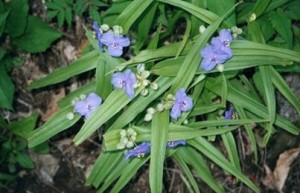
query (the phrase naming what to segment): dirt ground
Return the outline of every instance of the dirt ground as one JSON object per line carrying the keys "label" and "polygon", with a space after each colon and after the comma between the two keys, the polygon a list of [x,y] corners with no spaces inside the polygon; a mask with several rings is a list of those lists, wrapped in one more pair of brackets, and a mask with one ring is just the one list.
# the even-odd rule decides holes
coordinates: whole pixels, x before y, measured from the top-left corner
{"label": "dirt ground", "polygon": [[[83,47],[87,42],[83,32],[82,24],[89,24],[89,19],[76,18],[73,27],[57,28],[65,35],[53,45],[53,46],[44,53],[34,54],[29,54],[21,53],[20,55],[25,61],[24,65],[18,68],[13,71],[13,77],[16,87],[16,97],[15,101],[16,113],[10,113],[11,119],[18,119],[29,115],[34,112],[38,112],[40,115],[39,124],[41,124],[57,111],[56,101],[84,83],[80,78],[75,77],[64,83],[49,87],[31,91],[26,88],[27,84],[46,75],[57,67],[69,65],[74,60],[78,57]],[[51,139],[50,144],[51,149],[49,153],[45,155],[36,154],[31,152],[30,154],[37,164],[35,170],[21,170],[18,174],[18,179],[10,188],[9,193],[93,193],[97,191],[93,188],[84,186],[85,180],[93,164],[99,153],[101,146],[99,138],[96,134],[85,143],[76,148],[72,142],[72,138],[76,132],[76,128],[66,131]],[[262,193],[271,193],[276,191],[270,189],[272,179],[266,178],[266,170],[264,165],[269,166],[272,171],[275,169],[276,163],[280,154],[290,149],[300,147],[300,141],[299,136],[291,136],[285,133],[279,132],[272,139],[270,143],[266,148],[260,147],[259,152],[260,159],[257,164],[253,163],[253,155],[247,153],[247,139],[242,131],[235,135],[237,140],[241,156],[241,164],[246,175],[254,182],[261,187]],[[182,176],[183,172],[171,159],[166,162],[164,180],[165,192],[172,193],[183,193],[188,192]],[[215,177],[232,193],[246,193],[251,192],[248,188],[244,186],[231,176],[227,175],[217,167],[211,164],[212,170]],[[299,156],[291,164],[289,173],[283,189],[285,193],[300,193],[300,161]],[[126,193],[143,193],[150,192],[148,178],[148,168],[146,165],[126,187],[123,192]],[[296,112],[284,101],[279,101],[282,115],[287,115],[289,119],[300,126],[300,119]],[[31,4],[31,8],[34,14],[44,17],[45,12],[40,0],[33,0]],[[287,79],[294,88],[300,99],[300,85],[299,87],[300,75],[287,75]],[[197,178],[200,185],[201,192],[209,193],[212,192],[201,180]],[[88,78],[91,74],[86,74],[84,78]],[[221,142],[219,147],[223,148]]]}

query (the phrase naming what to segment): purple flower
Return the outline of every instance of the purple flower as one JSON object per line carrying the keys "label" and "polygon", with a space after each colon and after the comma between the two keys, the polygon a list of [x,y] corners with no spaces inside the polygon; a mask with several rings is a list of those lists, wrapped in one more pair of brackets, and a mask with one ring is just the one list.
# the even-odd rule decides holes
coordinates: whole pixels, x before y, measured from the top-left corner
{"label": "purple flower", "polygon": [[103,34],[102,35],[100,39],[101,43],[107,46],[108,47],[108,51],[111,56],[121,56],[123,52],[123,47],[126,47],[130,45],[130,41],[129,38],[125,37],[122,35],[116,34],[110,31]]}
{"label": "purple flower", "polygon": [[93,23],[92,27],[96,34],[95,33],[96,38],[98,41],[99,49],[102,50],[102,44],[100,40],[103,33],[97,22],[93,22]]}
{"label": "purple flower", "polygon": [[134,149],[129,150],[126,152],[125,153],[125,158],[128,159],[131,157],[142,157],[147,154],[151,152],[150,151],[151,143],[149,142],[144,142],[142,143],[134,148]]}
{"label": "purple flower", "polygon": [[214,49],[214,47],[210,45],[207,45],[201,52],[201,57],[203,58],[200,65],[203,70],[207,72],[211,71],[217,64],[225,63],[224,62],[229,59],[228,57],[228,53],[222,52],[219,50]]}
{"label": "purple flower", "polygon": [[98,95],[94,93],[90,93],[85,99],[77,101],[74,106],[74,111],[80,114],[80,115],[85,116],[85,118],[89,117],[92,112],[96,110],[96,109],[102,102],[102,98],[98,96]]}
{"label": "purple flower", "polygon": [[132,99],[134,96],[134,87],[136,83],[136,79],[135,75],[131,70],[127,69],[124,73],[118,72],[114,74],[113,74],[111,83],[112,83],[115,88],[120,89],[124,89],[127,95]]}
{"label": "purple flower", "polygon": [[231,42],[233,39],[232,35],[230,31],[231,30],[223,29],[220,32],[218,37],[214,37],[211,42],[213,49],[222,54],[222,53],[227,55],[228,57],[228,59],[232,57],[233,54],[231,48],[229,47]]}
{"label": "purple flower", "polygon": [[177,120],[180,116],[182,112],[186,112],[192,109],[193,105],[193,103],[192,98],[186,95],[185,90],[184,88],[180,88],[175,95],[175,98],[173,106],[171,110],[171,114],[170,115],[172,119]]}
{"label": "purple flower", "polygon": [[233,109],[231,106],[226,112],[225,110],[225,114],[224,119],[227,120],[231,120],[232,118],[233,113]]}
{"label": "purple flower", "polygon": [[171,141],[167,142],[167,147],[170,148],[174,148],[180,145],[186,145],[186,140],[178,140],[176,141]]}

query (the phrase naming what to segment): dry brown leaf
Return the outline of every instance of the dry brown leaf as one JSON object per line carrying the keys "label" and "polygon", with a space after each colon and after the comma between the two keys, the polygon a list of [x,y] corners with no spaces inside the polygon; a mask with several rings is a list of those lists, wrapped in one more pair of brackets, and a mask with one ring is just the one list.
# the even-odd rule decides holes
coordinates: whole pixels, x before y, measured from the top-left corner
{"label": "dry brown leaf", "polygon": [[49,106],[49,107],[45,113],[41,116],[42,121],[47,121],[51,116],[52,118],[52,115],[58,111],[58,107],[57,104],[58,100],[62,98],[66,95],[65,90],[64,88],[61,88],[57,94],[53,94],[51,98],[51,100],[48,106]]}
{"label": "dry brown leaf", "polygon": [[295,149],[288,150],[280,154],[280,155],[276,163],[276,166],[273,173],[266,164],[265,166],[266,172],[266,177],[262,180],[263,184],[271,189],[275,189],[280,192],[282,193],[282,189],[288,176],[289,170],[290,170],[290,166],[294,161],[296,159],[300,152],[300,148],[293,148]]}

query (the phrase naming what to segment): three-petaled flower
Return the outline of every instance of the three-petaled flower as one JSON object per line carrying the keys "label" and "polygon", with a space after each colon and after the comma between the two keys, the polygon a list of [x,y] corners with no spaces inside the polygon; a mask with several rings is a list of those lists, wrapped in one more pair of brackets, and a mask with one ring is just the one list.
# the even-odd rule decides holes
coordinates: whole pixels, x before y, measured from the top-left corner
{"label": "three-petaled flower", "polygon": [[150,153],[150,151],[151,143],[149,142],[144,142],[140,144],[134,148],[125,152],[125,158],[128,159],[131,157],[144,157],[145,155]]}
{"label": "three-petaled flower", "polygon": [[231,107],[226,111],[225,112],[224,119],[227,120],[231,120],[232,118],[233,112],[233,108]]}
{"label": "three-petaled flower", "polygon": [[97,22],[93,22],[93,23],[92,27],[95,32],[95,36],[98,41],[98,45],[100,50],[102,50],[102,46],[103,46],[100,40],[103,33],[102,29],[100,28]]}
{"label": "three-petaled flower", "polygon": [[175,95],[175,98],[174,103],[171,110],[171,114],[170,115],[172,119],[176,120],[180,117],[182,112],[186,112],[192,109],[193,105],[193,102],[191,97],[186,95],[185,89],[184,88],[180,88]]}
{"label": "three-petaled flower", "polygon": [[74,111],[78,113],[86,118],[88,118],[92,112],[96,110],[96,108],[100,106],[102,102],[102,98],[98,96],[98,95],[94,93],[90,93],[85,99],[79,100],[75,103],[74,107]]}
{"label": "three-petaled flower", "polygon": [[108,53],[112,56],[121,56],[123,52],[123,47],[127,47],[130,45],[130,41],[128,37],[125,37],[122,35],[111,32],[113,31],[109,31],[107,32],[102,34],[101,39],[100,37],[100,42],[106,46],[107,46],[108,50]]}
{"label": "three-petaled flower", "polygon": [[225,62],[232,57],[233,54],[231,48],[229,47],[231,42],[233,39],[232,35],[230,31],[231,30],[223,29],[219,32],[219,36],[212,38],[211,45],[209,45],[202,49],[200,53],[202,60],[200,65],[203,70],[207,72],[211,71],[216,65],[221,64]]}
{"label": "three-petaled flower", "polygon": [[124,73],[118,72],[114,74],[113,73],[112,80],[113,81],[111,81],[114,87],[118,89],[124,89],[126,93],[129,97],[129,98],[133,98],[134,96],[134,88],[136,84],[136,77],[134,73],[131,70],[127,69]]}
{"label": "three-petaled flower", "polygon": [[176,141],[171,141],[167,142],[167,147],[170,148],[174,148],[180,145],[186,145],[186,140],[178,140]]}

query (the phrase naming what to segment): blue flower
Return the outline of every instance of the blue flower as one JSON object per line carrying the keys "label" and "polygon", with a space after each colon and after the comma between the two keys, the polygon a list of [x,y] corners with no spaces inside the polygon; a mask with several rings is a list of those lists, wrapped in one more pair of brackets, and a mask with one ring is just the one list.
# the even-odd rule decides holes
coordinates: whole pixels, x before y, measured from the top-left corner
{"label": "blue flower", "polygon": [[98,40],[98,45],[100,50],[102,50],[102,46],[103,46],[100,40],[103,33],[103,32],[99,26],[97,22],[93,22],[93,23],[92,27],[95,32],[96,39]]}
{"label": "blue flower", "polygon": [[231,33],[230,30],[226,29],[222,29],[220,32],[218,37],[213,37],[211,43],[214,49],[214,50],[218,50],[218,52],[224,53],[222,54],[227,54],[229,60],[229,58],[231,58],[233,54],[231,48],[229,47],[231,42],[232,42],[233,38]]}
{"label": "blue flower", "polygon": [[175,98],[174,103],[171,110],[171,114],[170,115],[172,119],[176,120],[180,117],[182,112],[186,112],[192,109],[193,105],[193,103],[192,98],[186,95],[185,90],[184,88],[180,88],[175,95]]}
{"label": "blue flower", "polygon": [[90,93],[85,99],[79,100],[75,103],[74,107],[74,111],[78,113],[86,118],[88,118],[92,112],[96,110],[96,108],[100,106],[102,102],[102,98],[98,96],[98,95],[94,93]]}
{"label": "blue flower", "polygon": [[145,156],[145,155],[150,153],[151,145],[151,143],[149,142],[144,142],[142,143],[134,148],[134,149],[129,150],[126,152],[125,153],[125,158],[128,159],[131,157],[141,157]]}
{"label": "blue flower", "polygon": [[124,89],[127,95],[132,99],[134,96],[134,87],[136,83],[136,77],[134,73],[131,70],[127,69],[124,73],[118,72],[114,74],[113,73],[112,80],[113,81],[111,81],[114,87],[118,89]]}
{"label": "blue flower", "polygon": [[227,120],[231,120],[232,118],[233,112],[233,108],[231,107],[226,111],[225,112],[224,119]]}
{"label": "blue flower", "polygon": [[178,140],[176,141],[171,141],[167,142],[167,147],[170,148],[174,148],[180,145],[186,145],[186,140]]}
{"label": "blue flower", "polygon": [[110,31],[103,34],[102,35],[100,39],[100,42],[106,46],[108,47],[108,53],[112,56],[121,56],[123,52],[123,47],[126,47],[130,45],[130,41],[129,38],[125,37],[122,35],[116,34]]}
{"label": "blue flower", "polygon": [[211,71],[217,64],[225,63],[224,62],[229,59],[228,57],[228,53],[222,52],[219,51],[221,50],[216,50],[213,46],[209,45],[208,44],[201,52],[201,54],[202,60],[200,65],[203,70],[207,72]]}

